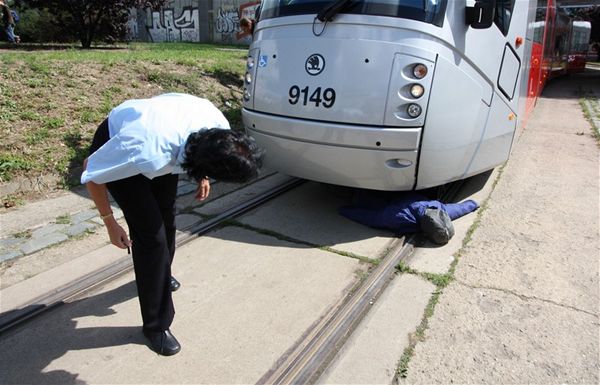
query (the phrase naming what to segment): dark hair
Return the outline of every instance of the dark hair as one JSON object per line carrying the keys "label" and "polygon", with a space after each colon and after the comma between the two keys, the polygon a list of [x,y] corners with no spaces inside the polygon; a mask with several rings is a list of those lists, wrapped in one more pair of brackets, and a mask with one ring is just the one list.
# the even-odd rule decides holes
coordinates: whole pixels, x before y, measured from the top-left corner
{"label": "dark hair", "polygon": [[258,171],[262,164],[263,151],[257,146],[253,139],[242,133],[225,129],[214,128],[190,134],[186,142],[184,160],[181,166],[189,176],[197,181],[207,177],[226,182],[243,183],[248,181],[258,175]]}

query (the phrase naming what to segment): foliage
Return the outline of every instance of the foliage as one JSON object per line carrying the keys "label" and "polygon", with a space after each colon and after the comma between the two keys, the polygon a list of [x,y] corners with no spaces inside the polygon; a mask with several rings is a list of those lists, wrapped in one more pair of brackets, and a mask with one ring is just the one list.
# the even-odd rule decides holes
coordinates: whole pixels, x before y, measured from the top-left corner
{"label": "foliage", "polygon": [[[21,41],[30,43],[35,42],[54,41],[56,42],[65,41],[61,35],[59,28],[58,28],[52,24],[53,16],[48,11],[28,8],[13,8],[19,13],[20,19],[15,28],[15,33],[20,36]],[[4,36],[2,40],[6,40]]]}
{"label": "foliage", "polygon": [[47,12],[52,15],[54,25],[60,30],[61,40],[75,39],[80,41],[83,48],[90,48],[93,42],[99,40],[110,42],[122,40],[127,34],[127,22],[131,8],[149,7],[156,9],[165,4],[166,0],[116,0],[112,1],[98,0],[26,0],[26,5],[42,12]]}
{"label": "foliage", "polygon": [[590,43],[600,43],[600,4],[592,7],[578,9],[574,12],[574,16],[576,20],[589,21],[591,22],[592,30],[591,28]]}

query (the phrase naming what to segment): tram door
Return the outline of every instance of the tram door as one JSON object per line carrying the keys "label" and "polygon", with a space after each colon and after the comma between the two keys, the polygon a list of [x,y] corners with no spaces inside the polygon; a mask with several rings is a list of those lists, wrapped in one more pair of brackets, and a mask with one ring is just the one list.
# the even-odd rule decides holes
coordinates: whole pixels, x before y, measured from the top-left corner
{"label": "tram door", "polygon": [[521,117],[525,116],[532,44],[530,40],[532,36],[527,36],[528,25],[533,24],[535,15],[531,6],[532,2],[519,0],[496,0],[494,27],[504,38],[504,44],[497,57],[497,74],[495,78],[494,90],[487,120],[479,147],[467,171],[465,176],[472,175],[500,164],[508,159],[516,129]]}

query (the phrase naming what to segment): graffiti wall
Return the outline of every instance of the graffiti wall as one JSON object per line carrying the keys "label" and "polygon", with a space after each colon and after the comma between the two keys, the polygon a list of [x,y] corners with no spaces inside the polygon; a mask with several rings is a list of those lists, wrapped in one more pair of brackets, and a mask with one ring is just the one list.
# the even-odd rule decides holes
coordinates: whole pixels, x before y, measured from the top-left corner
{"label": "graffiti wall", "polygon": [[254,18],[255,12],[260,2],[256,0],[212,0],[212,8],[208,7],[210,3],[205,0],[169,0],[161,10],[140,9],[133,13],[128,23],[129,35],[131,39],[135,40],[157,42],[212,42],[230,44],[251,44],[251,36],[240,29],[240,20],[244,17]]}
{"label": "graffiti wall", "polygon": [[213,41],[231,44],[251,44],[251,36],[240,29],[240,20],[244,17],[254,18],[256,9],[259,5],[261,1],[227,0],[215,0],[213,3]]}
{"label": "graffiti wall", "polygon": [[144,24],[142,28],[137,28],[145,31],[144,36],[138,33],[141,40],[156,42],[196,42],[200,41],[200,29],[198,0],[168,0],[164,7],[159,10],[155,10],[147,9],[138,13],[138,27],[140,23],[139,17],[141,12]]}

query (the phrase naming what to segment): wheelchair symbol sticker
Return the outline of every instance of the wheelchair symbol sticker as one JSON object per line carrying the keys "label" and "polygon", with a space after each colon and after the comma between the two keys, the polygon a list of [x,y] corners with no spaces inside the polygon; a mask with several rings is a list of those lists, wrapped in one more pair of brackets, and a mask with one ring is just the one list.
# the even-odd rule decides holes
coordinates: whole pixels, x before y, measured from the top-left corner
{"label": "wheelchair symbol sticker", "polygon": [[268,56],[266,55],[261,55],[259,59],[259,64],[258,62],[259,67],[266,67],[268,63]]}

